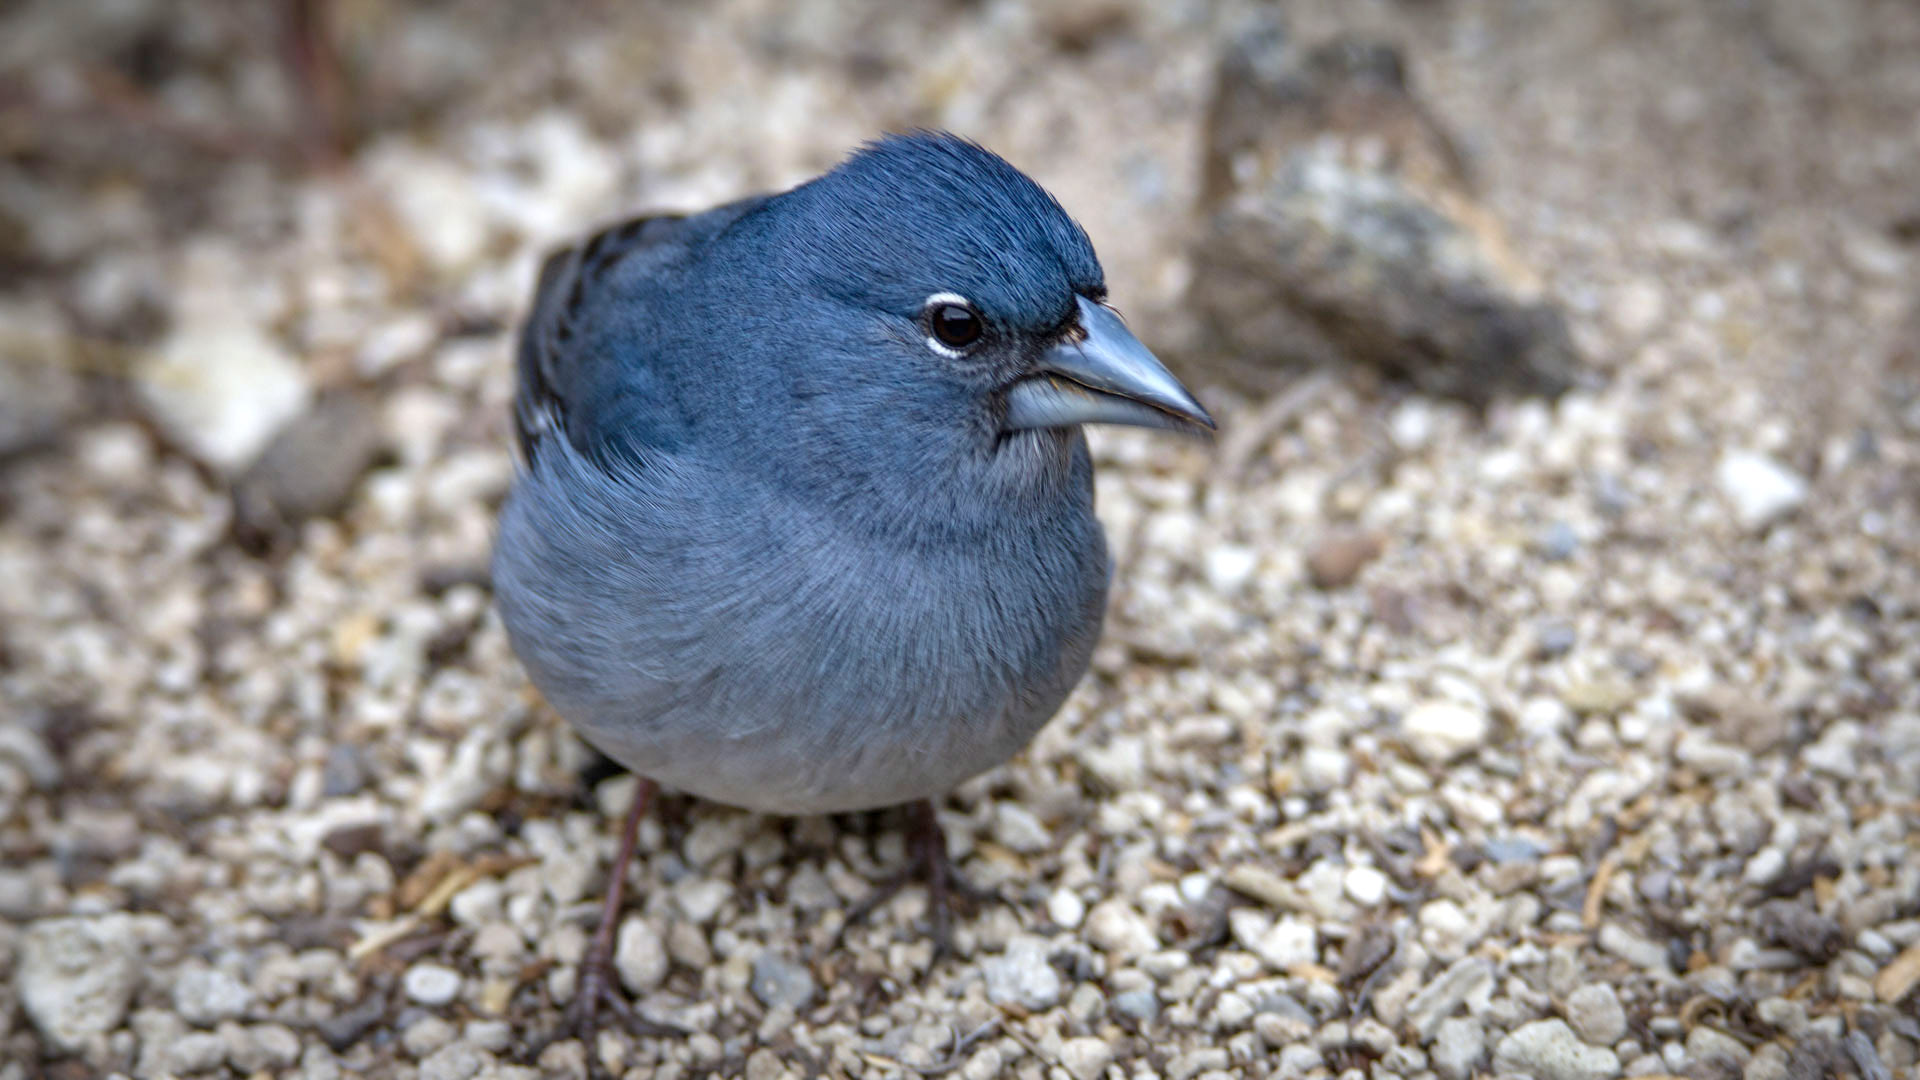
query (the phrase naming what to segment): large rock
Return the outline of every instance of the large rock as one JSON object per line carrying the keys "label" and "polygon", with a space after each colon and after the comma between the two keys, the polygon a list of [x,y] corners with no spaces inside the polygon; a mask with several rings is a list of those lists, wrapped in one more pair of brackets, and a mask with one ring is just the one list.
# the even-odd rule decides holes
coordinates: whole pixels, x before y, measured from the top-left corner
{"label": "large rock", "polygon": [[1462,159],[1448,136],[1410,91],[1401,56],[1388,45],[1346,39],[1304,50],[1270,19],[1235,37],[1225,48],[1208,117],[1207,148],[1189,304],[1200,321],[1198,337],[1182,361],[1188,376],[1262,394],[1285,384],[1300,364],[1365,364],[1409,380],[1424,390],[1481,404],[1502,390],[1554,394],[1572,384],[1576,358],[1563,314],[1544,300],[1536,277],[1511,253],[1499,225],[1474,198]]}
{"label": "large rock", "polygon": [[250,533],[266,539],[310,518],[334,516],[344,509],[361,477],[387,451],[378,398],[369,390],[340,390],[318,396],[312,407],[280,428],[233,486],[238,522]]}
{"label": "large rock", "polygon": [[90,1038],[119,1028],[140,979],[141,942],[131,917],[115,914],[102,916],[48,919],[31,924],[22,935],[15,984],[24,1011],[49,1044],[63,1052],[78,1052]]}

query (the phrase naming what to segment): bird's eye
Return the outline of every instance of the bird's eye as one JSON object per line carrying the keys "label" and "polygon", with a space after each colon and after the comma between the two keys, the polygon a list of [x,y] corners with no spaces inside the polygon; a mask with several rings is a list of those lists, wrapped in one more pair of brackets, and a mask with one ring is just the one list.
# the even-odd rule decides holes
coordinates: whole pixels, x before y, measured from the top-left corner
{"label": "bird's eye", "polygon": [[983,321],[978,313],[965,303],[942,299],[930,304],[928,310],[928,325],[933,336],[940,344],[953,349],[964,349],[980,339],[985,329]]}

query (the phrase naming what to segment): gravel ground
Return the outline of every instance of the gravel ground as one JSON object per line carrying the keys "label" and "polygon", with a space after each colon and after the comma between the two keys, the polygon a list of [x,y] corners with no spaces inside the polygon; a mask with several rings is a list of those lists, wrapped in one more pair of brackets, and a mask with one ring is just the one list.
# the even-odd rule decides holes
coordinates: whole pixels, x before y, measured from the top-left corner
{"label": "gravel ground", "polygon": [[[1920,317],[1913,238],[1920,233],[1920,12],[1902,2],[1547,5],[1506,0],[1292,4],[1295,33],[1375,32],[1405,46],[1421,95],[1466,149],[1483,199],[1567,314],[1593,377],[1557,402],[1500,400],[1481,413],[1365,379],[1309,377],[1288,415],[1222,396],[1219,448],[1099,432],[1099,502],[1121,565],[1108,633],[1089,679],[1027,753],[948,799],[942,817],[967,872],[1008,896],[958,929],[958,958],[934,966],[913,889],[834,945],[844,912],[903,856],[895,818],[775,820],[682,800],[644,827],[618,967],[644,1014],[692,1034],[522,1051],[570,997],[632,779],[604,776],[528,686],[489,607],[483,561],[505,483],[510,333],[544,247],[623,211],[698,205],[807,176],[877,129],[926,122],[979,136],[1033,172],[1090,226],[1123,305],[1149,338],[1178,318],[1212,44],[1233,14],[1196,3],[948,4],[920,13],[731,0],[701,12],[589,6],[533,24],[517,5],[340,5],[355,71],[378,87],[363,143],[330,175],[273,165],[130,113],[38,126],[0,110],[0,265],[21,282],[2,301],[8,351],[85,369],[92,398],[56,447],[0,466],[0,972],[0,1080],[118,1074],[462,1078],[581,1074],[593,1053],[640,1077],[1471,1077],[1886,1078],[1917,1075],[1920,1011]],[[46,108],[78,109],[90,63],[139,61],[167,114],[283,131],[295,110],[241,7],[17,4],[0,14],[0,72]]]}

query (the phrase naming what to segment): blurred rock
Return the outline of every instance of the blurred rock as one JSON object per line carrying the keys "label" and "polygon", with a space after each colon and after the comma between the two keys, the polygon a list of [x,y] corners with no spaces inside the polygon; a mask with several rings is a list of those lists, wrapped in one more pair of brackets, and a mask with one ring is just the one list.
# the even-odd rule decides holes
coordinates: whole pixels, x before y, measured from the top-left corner
{"label": "blurred rock", "polygon": [[1333,530],[1319,538],[1307,552],[1306,567],[1312,583],[1318,588],[1325,590],[1337,589],[1350,584],[1364,567],[1380,555],[1384,546],[1381,537],[1371,532],[1347,529]]}
{"label": "blurred rock", "polygon": [[1210,108],[1190,305],[1202,324],[1185,374],[1258,394],[1271,392],[1292,379],[1299,364],[1366,364],[1404,378],[1426,391],[1482,404],[1501,391],[1556,394],[1573,383],[1577,360],[1563,313],[1542,299],[1538,280],[1509,251],[1501,227],[1474,198],[1461,158],[1447,134],[1409,91],[1402,57],[1390,45],[1341,39],[1310,50],[1300,48],[1277,22],[1265,20],[1226,44]]}
{"label": "blurred rock", "polygon": [[379,400],[369,391],[350,390],[328,393],[274,434],[270,443],[235,484],[236,519],[240,528],[258,538],[270,537],[308,518],[335,516],[345,507],[360,477],[377,461],[386,448]]}
{"label": "blurred rock", "polygon": [[49,919],[32,924],[22,933],[14,982],[23,1009],[51,1047],[68,1053],[82,1049],[89,1038],[118,1028],[140,980],[139,945],[128,915]]}
{"label": "blurred rock", "polygon": [[278,430],[307,406],[311,392],[302,366],[258,326],[236,315],[209,314],[180,324],[136,375],[140,393],[153,418],[182,448],[204,463],[230,475],[247,468]]}
{"label": "blurred rock", "polygon": [[1798,509],[1807,498],[1807,482],[1796,473],[1763,454],[1745,451],[1730,451],[1721,458],[1714,477],[1722,493],[1732,505],[1740,525],[1751,531],[1759,531]]}
{"label": "blurred rock", "polygon": [[9,301],[0,305],[0,458],[40,447],[55,439],[84,407],[83,387],[74,370],[75,349],[55,310],[47,305]]}
{"label": "blurred rock", "polygon": [[1531,1022],[1520,1027],[1499,1043],[1494,1060],[1496,1070],[1502,1073],[1525,1074],[1544,1080],[1607,1080],[1621,1073],[1620,1061],[1612,1050],[1583,1044],[1573,1030],[1562,1020],[1550,1019]]}

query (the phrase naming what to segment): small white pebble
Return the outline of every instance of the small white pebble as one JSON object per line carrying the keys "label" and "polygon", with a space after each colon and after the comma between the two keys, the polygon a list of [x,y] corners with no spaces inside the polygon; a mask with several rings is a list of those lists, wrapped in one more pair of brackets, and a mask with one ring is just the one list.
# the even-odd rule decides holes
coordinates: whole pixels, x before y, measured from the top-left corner
{"label": "small white pebble", "polygon": [[1055,890],[1048,898],[1046,907],[1049,919],[1056,925],[1066,929],[1074,929],[1079,927],[1086,914],[1086,906],[1077,894],[1069,889],[1061,888]]}
{"label": "small white pebble", "polygon": [[1376,868],[1368,866],[1355,866],[1348,871],[1343,885],[1348,896],[1363,906],[1375,906],[1385,898],[1388,880],[1385,874]]}
{"label": "small white pebble", "polygon": [[436,1006],[448,1004],[459,994],[462,982],[461,974],[447,967],[433,962],[419,962],[408,968],[403,978],[403,987],[408,997],[421,1005]]}

